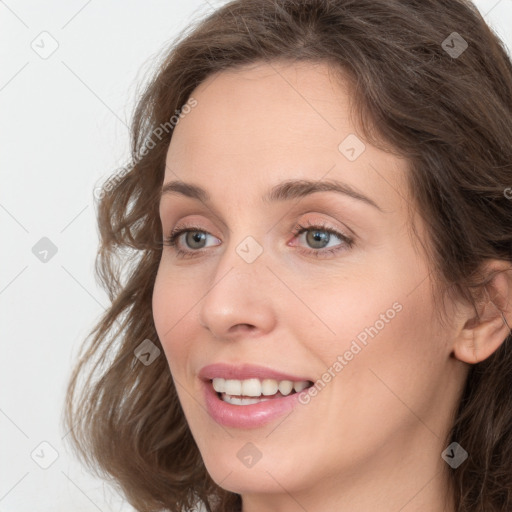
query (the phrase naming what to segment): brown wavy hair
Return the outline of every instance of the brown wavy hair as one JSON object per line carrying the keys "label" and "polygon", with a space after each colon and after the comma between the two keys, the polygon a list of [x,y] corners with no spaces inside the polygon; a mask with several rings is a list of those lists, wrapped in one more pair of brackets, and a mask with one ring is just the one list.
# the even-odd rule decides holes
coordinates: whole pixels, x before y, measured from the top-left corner
{"label": "brown wavy hair", "polygon": [[[166,153],[172,136],[171,115],[181,116],[195,88],[214,73],[259,62],[298,61],[324,62],[350,80],[356,115],[366,140],[404,157],[411,164],[407,182],[416,208],[428,226],[429,243],[424,243],[435,278],[451,293],[477,308],[477,300],[493,276],[481,272],[486,259],[512,260],[512,204],[504,190],[512,184],[512,66],[502,42],[487,25],[473,4],[464,0],[235,0],[198,21],[172,42],[138,101],[132,126],[131,158],[125,168],[106,182],[98,196],[97,214],[101,240],[96,261],[96,274],[112,302],[85,341],[67,391],[64,420],[76,452],[93,471],[116,484],[134,507],[141,511],[183,511],[203,503],[209,512],[241,510],[241,496],[219,488],[208,475],[179,403],[167,362],[163,355],[146,367],[134,355],[134,350],[147,338],[162,350],[152,318],[152,292],[162,250],[162,235],[158,206],[164,174]],[[471,367],[447,443],[456,440],[470,455],[451,475],[457,512],[511,512],[512,506],[512,338],[510,334],[493,356]],[[469,46],[459,57],[449,54],[443,42],[456,30]]]}

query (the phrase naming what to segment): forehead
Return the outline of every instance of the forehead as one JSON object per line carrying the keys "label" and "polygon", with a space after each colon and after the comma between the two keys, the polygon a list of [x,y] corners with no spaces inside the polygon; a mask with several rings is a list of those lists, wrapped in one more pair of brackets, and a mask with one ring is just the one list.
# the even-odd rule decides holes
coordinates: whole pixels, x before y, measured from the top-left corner
{"label": "forehead", "polygon": [[267,190],[269,186],[290,178],[320,180],[324,178],[342,180],[375,196],[382,193],[375,166],[381,170],[386,167],[392,175],[386,177],[398,187],[399,171],[405,167],[403,160],[361,142],[364,150],[356,160],[349,160],[342,150],[348,137],[357,137],[358,131],[351,118],[352,98],[348,84],[332,74],[327,64],[302,62],[298,64],[284,63],[259,64],[217,73],[198,86],[191,95],[197,102],[197,106],[181,119],[174,131],[167,155],[165,182],[177,179],[197,183],[211,189],[222,187],[226,193],[235,181],[239,191]]}
{"label": "forehead", "polygon": [[[192,93],[198,104],[189,115],[184,117],[176,128],[171,143],[194,141],[203,145],[222,145],[224,150],[233,145],[233,153],[237,149],[257,153],[263,148],[275,150],[286,144],[292,145],[301,144],[313,146],[320,144],[326,149],[336,149],[337,131],[352,128],[347,116],[349,95],[331,79],[328,67],[324,64],[305,64],[275,63],[271,64],[259,64],[221,72],[211,76]],[[232,137],[232,143],[225,138]]]}

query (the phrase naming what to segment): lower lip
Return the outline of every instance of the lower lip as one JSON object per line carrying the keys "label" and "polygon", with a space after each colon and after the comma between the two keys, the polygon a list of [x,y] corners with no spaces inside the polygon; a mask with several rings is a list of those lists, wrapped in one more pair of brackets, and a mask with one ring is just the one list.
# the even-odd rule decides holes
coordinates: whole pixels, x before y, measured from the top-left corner
{"label": "lower lip", "polygon": [[214,390],[211,381],[203,382],[207,410],[210,416],[218,423],[226,427],[241,428],[247,429],[260,427],[285,414],[291,412],[297,404],[302,393],[307,393],[307,389],[284,397],[270,399],[259,403],[247,405],[234,405],[223,401]]}

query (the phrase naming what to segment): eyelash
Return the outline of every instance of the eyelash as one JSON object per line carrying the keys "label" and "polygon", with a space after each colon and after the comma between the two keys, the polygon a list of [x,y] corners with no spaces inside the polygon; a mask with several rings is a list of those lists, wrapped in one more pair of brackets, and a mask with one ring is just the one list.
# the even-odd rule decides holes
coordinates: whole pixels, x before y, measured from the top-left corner
{"label": "eyelash", "polygon": [[[354,243],[354,239],[322,223],[312,223],[308,221],[305,225],[298,223],[291,232],[296,237],[300,236],[302,233],[315,230],[325,232],[338,237],[343,243],[332,248],[324,249],[307,249],[300,251],[313,256],[317,257],[323,257],[334,254],[343,249],[343,244],[349,249],[353,247]],[[173,229],[168,237],[165,238],[164,245],[172,247],[179,258],[193,258],[201,255],[206,249],[188,250],[183,250],[179,248],[177,241],[182,234],[190,232],[197,232],[211,234],[198,226],[188,226],[184,227],[178,227]]]}

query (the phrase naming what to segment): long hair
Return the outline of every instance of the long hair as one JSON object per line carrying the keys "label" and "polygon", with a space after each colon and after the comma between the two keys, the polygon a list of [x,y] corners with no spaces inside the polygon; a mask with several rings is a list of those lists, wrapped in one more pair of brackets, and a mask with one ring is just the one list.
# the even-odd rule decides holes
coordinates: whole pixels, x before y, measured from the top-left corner
{"label": "long hair", "polygon": [[[100,475],[116,483],[133,506],[141,511],[187,511],[202,502],[210,512],[241,510],[241,496],[221,489],[208,475],[181,408],[165,357],[158,357],[147,366],[135,354],[145,339],[163,351],[152,320],[152,291],[162,251],[162,234],[158,208],[167,151],[175,125],[190,106],[194,89],[212,74],[258,62],[295,61],[325,62],[350,81],[355,108],[365,139],[405,157],[409,162],[408,187],[418,211],[428,226],[429,242],[424,244],[437,282],[445,284],[448,292],[475,305],[491,276],[480,273],[484,260],[497,258],[512,261],[512,195],[505,192],[512,184],[512,66],[503,44],[468,0],[234,0],[201,20],[180,35],[166,52],[136,107],[132,127],[131,156],[125,168],[110,178],[97,195],[97,215],[101,240],[96,261],[96,274],[112,303],[86,339],[69,383],[64,413],[69,436],[82,460]],[[472,365],[448,440],[456,440],[470,455],[451,475],[458,512],[511,512],[512,506],[512,339],[510,334],[499,349],[485,361]]]}

